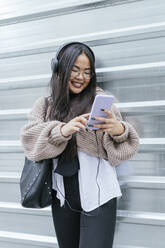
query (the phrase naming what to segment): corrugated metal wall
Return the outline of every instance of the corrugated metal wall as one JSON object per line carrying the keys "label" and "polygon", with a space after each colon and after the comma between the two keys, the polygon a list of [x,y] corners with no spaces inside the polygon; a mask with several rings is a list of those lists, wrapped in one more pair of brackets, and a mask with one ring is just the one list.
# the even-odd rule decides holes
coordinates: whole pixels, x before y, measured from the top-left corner
{"label": "corrugated metal wall", "polygon": [[164,160],[165,131],[164,127],[165,119],[165,6],[165,0],[148,0],[140,1],[118,0],[105,1],[87,0],[78,1],[26,0],[1,0],[0,5],[0,145],[0,247],[23,248],[27,247],[36,248],[57,247],[53,224],[51,216],[50,208],[41,210],[25,209],[20,207],[19,179],[24,160],[23,150],[19,141],[19,130],[27,121],[26,116],[36,98],[42,95],[48,95],[47,85],[50,78],[50,60],[61,43],[74,40],[82,41],[91,46],[97,56],[97,75],[100,86],[111,91],[118,97],[121,110],[128,119],[135,124],[140,134],[140,148],[138,154],[128,162],[129,173],[122,177],[122,184],[123,197],[118,204],[118,218],[115,237],[114,248],[165,248],[165,165]]}

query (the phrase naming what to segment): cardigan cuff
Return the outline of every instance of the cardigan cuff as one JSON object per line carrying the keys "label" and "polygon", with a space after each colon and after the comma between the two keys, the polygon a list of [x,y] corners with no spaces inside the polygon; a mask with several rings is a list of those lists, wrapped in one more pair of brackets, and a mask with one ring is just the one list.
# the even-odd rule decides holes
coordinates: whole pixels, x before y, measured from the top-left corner
{"label": "cardigan cuff", "polygon": [[62,135],[61,131],[61,127],[65,124],[67,124],[63,122],[59,122],[59,125],[55,127],[51,130],[49,141],[49,143],[54,144],[52,143],[57,143],[55,144],[65,142],[71,139],[72,138],[72,134],[66,137]]}
{"label": "cardigan cuff", "polygon": [[120,121],[123,125],[125,129],[124,133],[120,135],[113,135],[109,134],[114,141],[118,143],[119,143],[123,142],[127,140],[129,131],[129,127],[128,123],[124,122],[125,121]]}

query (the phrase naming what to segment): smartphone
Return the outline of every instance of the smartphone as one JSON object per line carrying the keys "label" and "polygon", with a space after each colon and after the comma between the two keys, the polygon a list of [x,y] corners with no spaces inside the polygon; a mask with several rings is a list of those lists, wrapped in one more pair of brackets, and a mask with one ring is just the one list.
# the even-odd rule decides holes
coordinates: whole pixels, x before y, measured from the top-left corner
{"label": "smartphone", "polygon": [[114,102],[114,96],[110,95],[96,95],[95,99],[93,103],[92,107],[88,121],[87,128],[87,129],[92,130],[98,130],[99,128],[88,126],[88,125],[97,124],[103,124],[105,123],[97,120],[93,120],[90,118],[95,117],[107,117],[107,114],[103,111],[100,109],[106,109],[110,110],[111,107],[113,102]]}

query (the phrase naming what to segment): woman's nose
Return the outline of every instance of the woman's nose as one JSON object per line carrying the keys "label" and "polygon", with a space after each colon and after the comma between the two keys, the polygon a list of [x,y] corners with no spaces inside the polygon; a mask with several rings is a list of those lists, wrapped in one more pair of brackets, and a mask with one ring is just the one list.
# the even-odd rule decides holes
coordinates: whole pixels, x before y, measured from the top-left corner
{"label": "woman's nose", "polygon": [[79,72],[79,75],[78,73],[77,78],[84,80],[84,76],[83,73]]}

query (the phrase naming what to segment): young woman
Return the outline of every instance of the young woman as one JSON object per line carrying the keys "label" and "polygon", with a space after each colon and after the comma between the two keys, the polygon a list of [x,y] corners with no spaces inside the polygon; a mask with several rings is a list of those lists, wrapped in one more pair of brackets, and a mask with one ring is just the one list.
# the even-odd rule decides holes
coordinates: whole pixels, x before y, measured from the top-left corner
{"label": "young woman", "polygon": [[96,95],[105,93],[102,88],[96,87],[95,57],[91,49],[85,44],[78,42],[72,42],[63,45],[57,52],[56,57],[52,59],[52,76],[50,82],[50,95],[47,99],[49,104],[46,109],[45,98],[41,97],[36,100],[31,111],[28,116],[29,121],[21,130],[21,140],[26,155],[30,160],[39,161],[43,159],[52,158],[53,162],[52,176],[53,182],[52,188],[53,202],[51,206],[54,225],[59,247],[62,248],[95,248],[112,247],[113,242],[116,219],[117,197],[121,196],[120,186],[117,179],[115,166],[119,165],[124,161],[130,159],[137,151],[139,143],[138,135],[132,125],[127,122],[123,121],[119,111],[114,105],[109,109],[104,110],[107,115],[106,119],[95,116],[96,120],[101,120],[105,124],[94,125],[100,129],[97,131],[87,130],[87,124],[92,104]]}

